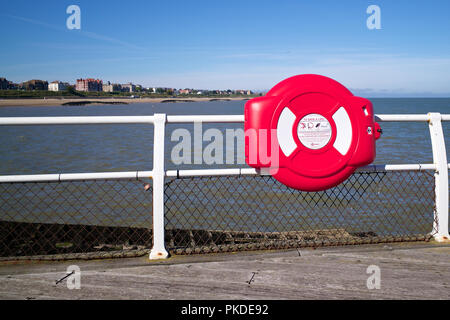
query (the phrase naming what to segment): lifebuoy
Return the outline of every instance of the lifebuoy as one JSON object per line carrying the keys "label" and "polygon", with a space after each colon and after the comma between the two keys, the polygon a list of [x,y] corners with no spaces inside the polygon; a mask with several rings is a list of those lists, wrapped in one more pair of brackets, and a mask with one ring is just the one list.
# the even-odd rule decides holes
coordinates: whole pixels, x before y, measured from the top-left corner
{"label": "lifebuoy", "polygon": [[[318,75],[299,75],[284,80],[271,89],[265,96],[249,100],[245,105],[246,159],[247,164],[256,168],[269,168],[274,178],[292,188],[307,191],[316,191],[328,189],[344,181],[359,167],[373,162],[376,154],[375,141],[379,138],[381,131],[380,126],[375,122],[372,103],[366,99],[355,96],[341,84],[332,79]],[[261,160],[267,156],[268,150],[272,150],[277,159],[272,158],[270,162]],[[259,133],[252,135],[246,133],[254,131]]]}

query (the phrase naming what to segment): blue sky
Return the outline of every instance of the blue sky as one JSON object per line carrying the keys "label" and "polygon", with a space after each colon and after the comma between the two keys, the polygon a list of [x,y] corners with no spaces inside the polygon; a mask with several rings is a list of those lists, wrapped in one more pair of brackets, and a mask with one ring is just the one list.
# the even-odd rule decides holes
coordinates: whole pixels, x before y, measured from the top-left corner
{"label": "blue sky", "polygon": [[[285,78],[296,74],[315,73],[332,77],[351,89],[354,93],[366,96],[450,96],[450,0],[436,1],[317,1],[307,0],[285,1],[211,1],[114,1],[16,0],[2,1],[0,15],[1,40],[0,61],[0,75],[17,82],[33,79],[58,80],[73,82],[79,77],[93,77],[113,82],[133,82],[148,86],[188,87],[210,89],[242,89],[266,90]],[[66,8],[73,3],[81,8],[81,30],[67,30],[66,25]],[[381,30],[369,30],[366,25],[368,5],[377,4],[381,10]]]}

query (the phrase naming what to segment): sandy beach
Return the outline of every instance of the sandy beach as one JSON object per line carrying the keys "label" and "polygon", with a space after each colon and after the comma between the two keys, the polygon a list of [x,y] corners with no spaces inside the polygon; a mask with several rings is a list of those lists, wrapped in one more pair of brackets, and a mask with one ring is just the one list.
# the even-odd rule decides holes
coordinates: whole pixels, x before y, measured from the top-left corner
{"label": "sandy beach", "polygon": [[165,102],[169,103],[184,102],[197,102],[220,101],[230,101],[247,100],[252,97],[247,98],[243,97],[217,98],[208,97],[194,98],[136,98],[135,99],[129,98],[89,98],[67,99],[60,98],[42,99],[0,99],[0,107],[13,106],[59,106],[72,103],[93,104],[119,104],[123,103],[127,104],[136,103],[160,103]]}

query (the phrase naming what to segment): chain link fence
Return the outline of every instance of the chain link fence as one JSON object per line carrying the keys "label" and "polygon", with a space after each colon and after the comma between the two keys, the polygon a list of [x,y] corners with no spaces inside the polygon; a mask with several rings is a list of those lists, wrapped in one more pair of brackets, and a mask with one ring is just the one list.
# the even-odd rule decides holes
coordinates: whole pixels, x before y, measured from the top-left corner
{"label": "chain link fence", "polygon": [[132,180],[98,180],[92,181],[21,183],[4,183],[0,185],[0,259],[7,259],[11,257],[26,259],[30,258],[51,260],[126,257],[146,254],[152,243],[152,189],[145,190],[144,185],[152,182]]}
{"label": "chain link fence", "polygon": [[[290,189],[268,176],[232,176],[176,178],[166,180],[165,203],[166,246],[171,253],[182,254],[267,249],[294,248],[309,246],[340,245],[403,241],[429,240],[433,234],[434,182],[433,172],[359,172],[337,187],[321,192],[302,192]],[[0,260],[20,259],[82,259],[137,256],[148,254],[152,246],[152,196],[151,181],[131,180],[98,180],[92,181],[33,183],[0,183]]]}
{"label": "chain link fence", "polygon": [[291,248],[404,241],[429,240],[433,233],[434,184],[433,174],[429,172],[412,172],[365,172],[355,173],[341,185],[322,192],[302,192],[288,188],[269,176],[211,177],[199,177],[175,179],[167,183],[165,192],[166,241],[173,252],[180,254],[217,252],[243,250]]}

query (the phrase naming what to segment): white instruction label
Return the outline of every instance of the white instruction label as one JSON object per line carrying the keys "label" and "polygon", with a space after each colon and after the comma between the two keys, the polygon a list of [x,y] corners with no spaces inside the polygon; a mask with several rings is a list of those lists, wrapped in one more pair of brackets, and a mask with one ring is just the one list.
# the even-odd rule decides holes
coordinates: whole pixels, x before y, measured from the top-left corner
{"label": "white instruction label", "polygon": [[330,140],[332,135],[332,131],[331,126],[329,122],[326,118],[319,114],[308,114],[300,120],[297,130],[297,132],[300,142],[307,148],[316,150],[321,148],[328,144]]}

